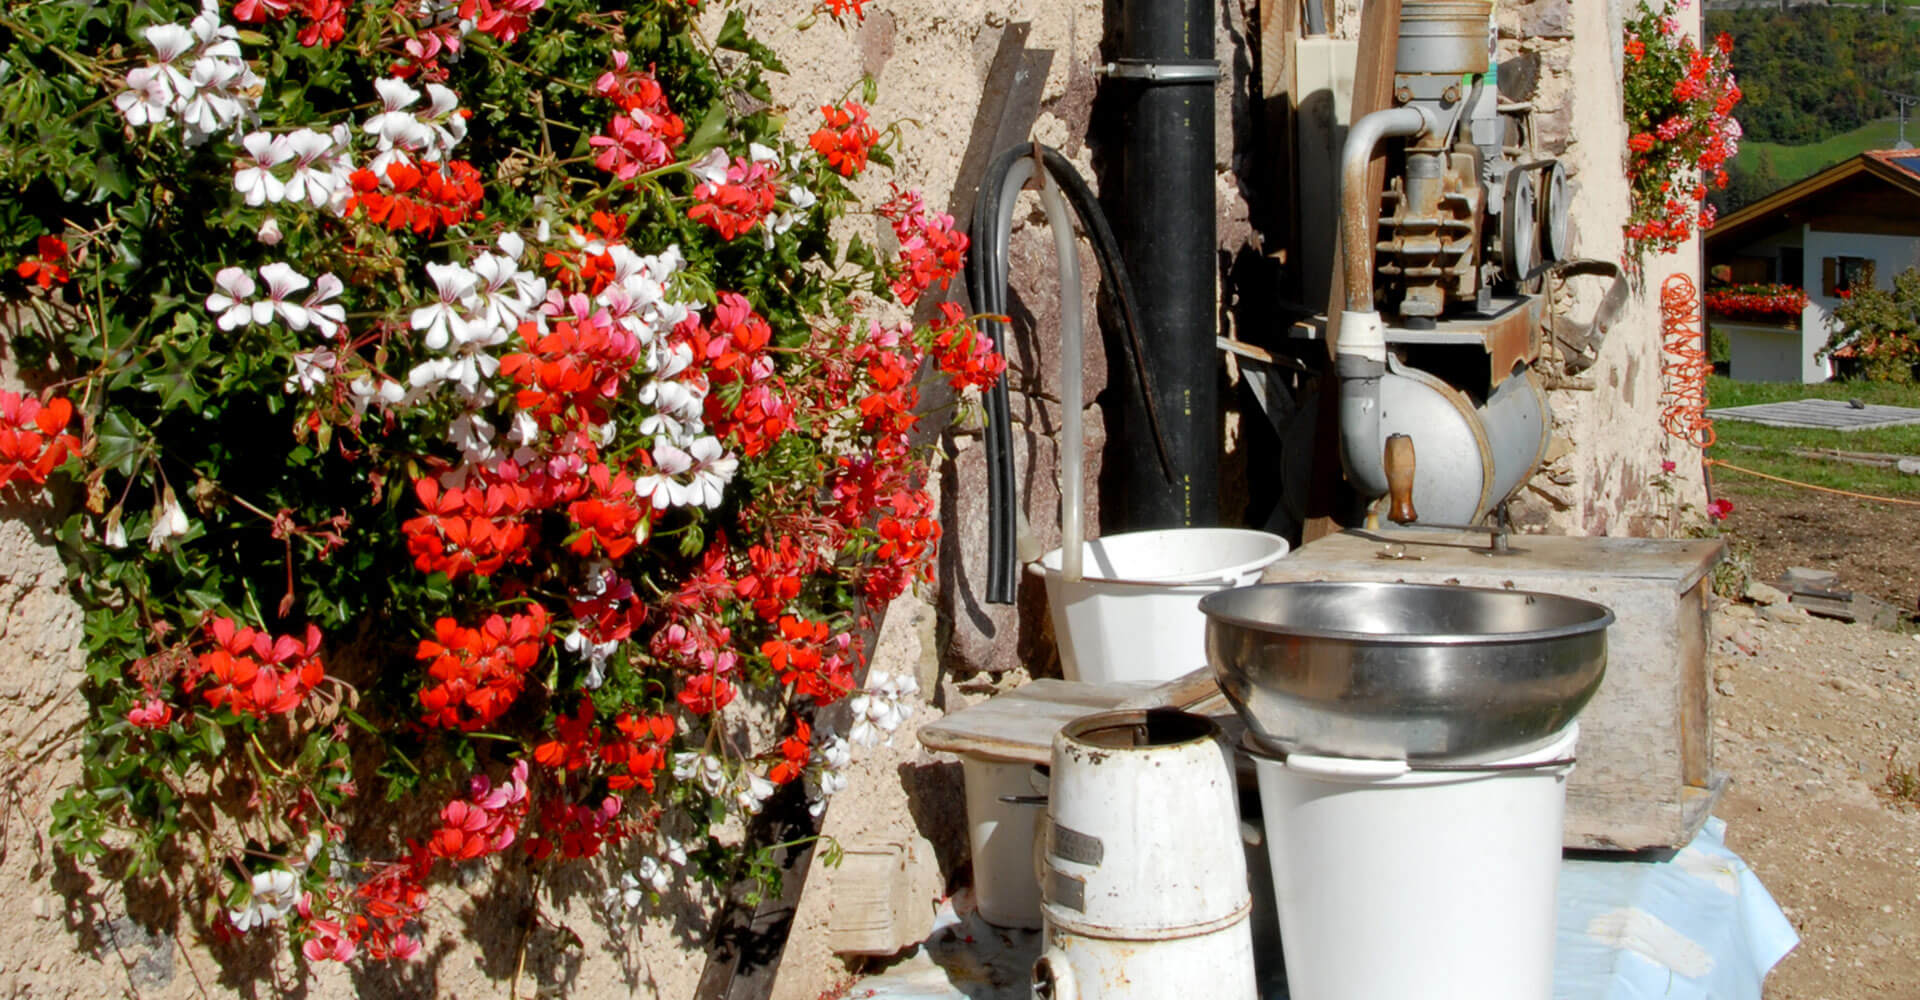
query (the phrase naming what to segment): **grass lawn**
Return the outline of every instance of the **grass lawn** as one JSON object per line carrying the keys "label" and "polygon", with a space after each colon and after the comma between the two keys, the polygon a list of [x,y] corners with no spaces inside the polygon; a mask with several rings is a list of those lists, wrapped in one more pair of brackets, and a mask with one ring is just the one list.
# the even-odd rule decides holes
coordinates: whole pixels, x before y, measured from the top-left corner
{"label": "grass lawn", "polygon": [[[1834,449],[1920,457],[1920,425],[1873,430],[1849,431],[1780,428],[1734,420],[1715,421],[1718,443],[1708,454],[1713,458],[1772,475],[1827,487],[1877,495],[1920,499],[1920,476],[1900,473],[1897,469],[1794,456],[1787,449]],[[1920,408],[1920,385],[1856,382],[1807,385],[1738,382],[1716,375],[1708,383],[1709,407],[1716,408],[1809,398],[1858,399],[1868,403]],[[1717,480],[1736,486],[1743,493],[1768,494],[1796,489],[1724,469],[1713,470]]]}
{"label": "grass lawn", "polygon": [[[1782,185],[1791,184],[1865,151],[1893,149],[1899,139],[1899,122],[1889,119],[1871,123],[1820,142],[1795,146],[1761,142],[1743,142],[1734,162],[1743,170],[1751,171],[1757,167],[1761,150],[1770,151],[1776,173]],[[1920,116],[1908,123],[1908,140],[1920,145]]]}

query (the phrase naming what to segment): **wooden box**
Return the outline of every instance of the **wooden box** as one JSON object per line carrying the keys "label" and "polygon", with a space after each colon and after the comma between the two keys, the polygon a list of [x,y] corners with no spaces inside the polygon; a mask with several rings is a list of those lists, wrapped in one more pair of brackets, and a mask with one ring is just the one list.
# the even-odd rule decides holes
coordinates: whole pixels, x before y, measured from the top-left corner
{"label": "wooden box", "polygon": [[1613,609],[1617,620],[1609,631],[1609,664],[1600,690],[1582,713],[1577,766],[1569,782],[1565,831],[1566,847],[1620,851],[1683,846],[1702,826],[1726,779],[1712,770],[1712,688],[1707,656],[1710,571],[1725,552],[1722,541],[1512,536],[1513,556],[1487,555],[1487,534],[1385,529],[1332,535],[1306,545],[1268,570],[1263,581],[1399,581],[1532,590],[1592,600]]}

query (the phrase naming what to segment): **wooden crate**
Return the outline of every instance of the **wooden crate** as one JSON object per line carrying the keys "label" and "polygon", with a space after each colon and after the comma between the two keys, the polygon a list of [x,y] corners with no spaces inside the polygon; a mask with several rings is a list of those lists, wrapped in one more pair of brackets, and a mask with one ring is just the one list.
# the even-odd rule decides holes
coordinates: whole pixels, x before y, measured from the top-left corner
{"label": "wooden crate", "polygon": [[[1613,609],[1617,620],[1609,631],[1609,662],[1601,688],[1580,717],[1579,761],[1568,787],[1565,845],[1574,848],[1627,851],[1685,845],[1702,826],[1726,779],[1712,770],[1712,694],[1707,654],[1709,573],[1725,552],[1723,541],[1513,536],[1514,556],[1485,555],[1486,534],[1387,529],[1376,532],[1347,532],[1315,540],[1270,568],[1263,581],[1399,581],[1532,590],[1592,600]],[[1414,540],[1451,544],[1387,544]],[[1387,558],[1398,551],[1409,558]]]}

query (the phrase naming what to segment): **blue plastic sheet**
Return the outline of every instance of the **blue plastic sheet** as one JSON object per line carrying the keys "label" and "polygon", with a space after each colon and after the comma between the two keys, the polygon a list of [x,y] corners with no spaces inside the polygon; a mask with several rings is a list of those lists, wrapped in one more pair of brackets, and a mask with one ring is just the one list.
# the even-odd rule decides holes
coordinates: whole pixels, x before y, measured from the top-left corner
{"label": "blue plastic sheet", "polygon": [[1694,841],[1665,862],[1568,860],[1560,875],[1555,996],[1561,1000],[1760,1000],[1763,978],[1800,942],[1797,933],[1749,866],[1724,844],[1725,821],[1711,817]]}

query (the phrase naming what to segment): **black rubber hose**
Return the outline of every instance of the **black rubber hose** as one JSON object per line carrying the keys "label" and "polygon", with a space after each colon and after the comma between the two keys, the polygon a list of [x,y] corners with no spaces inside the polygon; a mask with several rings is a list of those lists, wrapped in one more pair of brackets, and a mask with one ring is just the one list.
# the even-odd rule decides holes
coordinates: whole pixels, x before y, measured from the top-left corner
{"label": "black rubber hose", "polygon": [[[1017,484],[1012,453],[1011,414],[1007,378],[1004,372],[986,394],[984,443],[988,480],[989,560],[986,593],[987,603],[1012,604],[1017,586],[1017,520],[1014,507]],[[1005,266],[1005,234],[1000,231],[1000,191],[1020,152],[1016,149],[995,158],[982,179],[970,228],[971,249],[966,266],[968,291],[975,312],[996,317],[1007,313],[1006,284],[1000,273]],[[1007,325],[983,317],[978,326],[1005,358],[1007,354]]]}
{"label": "black rubber hose", "polygon": [[[1038,146],[1045,169],[1059,184],[1094,249],[1102,277],[1117,302],[1123,321],[1118,331],[1102,325],[1103,343],[1110,359],[1118,352],[1132,377],[1130,407],[1144,415],[1160,467],[1169,484],[1175,481],[1175,468],[1156,408],[1152,379],[1145,360],[1137,299],[1116,239],[1090,187],[1064,155],[1051,147]],[[995,158],[982,180],[971,226],[972,249],[967,266],[967,288],[975,310],[983,315],[979,327],[1005,355],[1007,325],[984,317],[1004,315],[1007,308],[1008,201],[1018,193],[1006,190],[1010,176],[1036,147],[1011,148]],[[989,558],[986,600],[990,603],[1013,604],[1018,580],[1016,493],[1017,483],[1012,453],[1011,410],[1005,374],[986,394],[985,407],[988,424],[985,435],[989,496]],[[1078,359],[1062,359],[1062,363],[1080,363]]]}
{"label": "black rubber hose", "polygon": [[1094,192],[1068,159],[1056,149],[1042,145],[1043,158],[1076,212],[1094,249],[1102,277],[1114,295],[1122,315],[1124,338],[1103,327],[1103,341],[1110,357],[1117,348],[1134,377],[1132,384],[1139,397],[1132,402],[1146,415],[1162,473],[1169,484],[1175,482],[1177,474],[1155,400],[1152,375],[1146,364],[1142,342],[1143,324],[1134,287],[1120,251],[1119,244]]}

